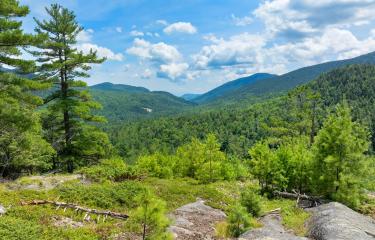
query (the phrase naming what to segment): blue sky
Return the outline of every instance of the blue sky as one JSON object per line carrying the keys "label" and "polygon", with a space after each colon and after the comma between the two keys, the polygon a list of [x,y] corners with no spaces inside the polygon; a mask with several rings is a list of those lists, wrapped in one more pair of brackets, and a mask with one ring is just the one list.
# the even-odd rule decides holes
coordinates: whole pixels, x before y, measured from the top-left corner
{"label": "blue sky", "polygon": [[24,26],[27,31],[33,31],[34,27],[33,17],[40,19],[46,18],[44,7],[54,3],[59,3],[75,12],[79,22],[86,30],[79,35],[77,46],[80,50],[87,51],[92,48],[98,51],[99,55],[107,57],[107,61],[99,66],[94,66],[90,78],[86,80],[90,85],[102,82],[112,82],[146,87],[152,90],[163,90],[179,95],[186,93],[202,93],[231,80],[259,72],[281,74],[305,66],[327,61],[355,57],[375,50],[375,0],[267,0],[263,1],[251,0],[69,0],[20,0],[21,4],[29,5],[31,13],[24,21]]}

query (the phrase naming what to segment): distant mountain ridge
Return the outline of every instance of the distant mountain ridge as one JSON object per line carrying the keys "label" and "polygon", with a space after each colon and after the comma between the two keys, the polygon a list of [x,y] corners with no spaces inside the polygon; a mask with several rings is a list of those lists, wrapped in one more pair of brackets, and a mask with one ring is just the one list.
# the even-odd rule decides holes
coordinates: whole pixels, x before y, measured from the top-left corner
{"label": "distant mountain ridge", "polygon": [[121,84],[114,84],[109,82],[105,82],[103,83],[97,84],[90,87],[91,89],[102,90],[120,91],[135,92],[141,92],[146,93],[144,92],[149,92],[151,91],[146,88],[142,87],[138,87],[129,85]]}
{"label": "distant mountain ridge", "polygon": [[191,101],[202,95],[203,94],[194,94],[188,93],[183,95],[180,97],[188,101]]}
{"label": "distant mountain ridge", "polygon": [[257,73],[250,76],[234,80],[226,83],[200,96],[193,99],[192,100],[193,102],[198,103],[202,103],[214,101],[230,93],[231,92],[238,90],[245,86],[249,84],[268,79],[274,77],[278,76],[276,75],[265,73]]}
{"label": "distant mountain ridge", "polygon": [[161,91],[151,91],[143,87],[138,87],[122,84],[115,84],[107,82],[99,84],[90,87],[90,91],[95,100],[99,102],[103,105],[103,109],[99,111],[99,114],[103,115],[112,122],[125,121],[131,121],[140,119],[174,115],[180,113],[189,108],[195,105],[195,104],[178,97],[177,97],[170,93]]}
{"label": "distant mountain ridge", "polygon": [[301,85],[313,80],[322,74],[341,67],[353,64],[375,64],[375,52],[363,55],[351,59],[328,62],[306,67],[278,76],[271,77],[263,81],[255,81],[236,89],[232,91],[227,91],[225,95],[223,95],[218,98],[198,100],[200,104],[212,104],[216,102],[219,105],[225,103],[237,104],[240,101],[244,102],[252,98],[263,98],[271,95],[280,94],[289,90],[299,85]]}

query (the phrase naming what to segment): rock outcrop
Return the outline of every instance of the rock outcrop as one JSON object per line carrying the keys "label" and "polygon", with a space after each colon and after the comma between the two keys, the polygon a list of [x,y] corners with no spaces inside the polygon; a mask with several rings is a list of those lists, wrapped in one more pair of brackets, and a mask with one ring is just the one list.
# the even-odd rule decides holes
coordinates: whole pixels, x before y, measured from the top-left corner
{"label": "rock outcrop", "polygon": [[369,217],[364,216],[339,203],[333,202],[331,203],[325,204],[315,208],[311,209],[313,215],[308,224],[309,228],[309,236],[314,239],[319,240],[375,240],[375,220]]}
{"label": "rock outcrop", "polygon": [[219,222],[224,221],[226,217],[225,213],[221,211],[206,205],[203,200],[198,200],[197,202],[191,203],[183,206],[177,209],[171,214],[171,218],[173,219],[174,223],[168,230],[173,234],[175,239],[180,240],[211,240],[215,239],[215,225]]}
{"label": "rock outcrop", "polygon": [[295,234],[289,231],[285,230],[285,229],[281,223],[282,217],[278,214],[270,214],[261,218],[260,222],[264,225],[263,226],[262,228],[254,229],[251,230],[246,232],[239,237],[239,240],[304,240],[308,238],[300,237],[296,236]]}

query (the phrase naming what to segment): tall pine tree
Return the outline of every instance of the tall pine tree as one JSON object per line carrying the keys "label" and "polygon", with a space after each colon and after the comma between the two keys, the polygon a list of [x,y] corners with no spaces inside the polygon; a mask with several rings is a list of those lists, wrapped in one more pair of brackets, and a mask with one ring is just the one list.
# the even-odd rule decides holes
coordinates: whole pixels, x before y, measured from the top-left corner
{"label": "tall pine tree", "polygon": [[354,207],[359,204],[361,189],[361,185],[366,176],[368,158],[364,154],[369,149],[369,134],[367,130],[358,123],[352,121],[350,109],[346,102],[337,106],[336,111],[328,116],[317,136],[314,148],[315,173],[317,177],[317,191],[337,200],[342,201]]}
{"label": "tall pine tree", "polygon": [[21,59],[22,49],[39,43],[44,39],[44,35],[37,35],[25,34],[21,28],[23,23],[17,19],[26,16],[30,10],[25,6],[20,6],[19,2],[15,0],[2,0],[0,3],[0,176],[4,176],[15,175],[26,169],[30,172],[36,169],[45,169],[49,167],[48,162],[53,151],[41,137],[41,132],[38,115],[34,111],[35,107],[42,102],[40,98],[33,95],[30,91],[46,87],[46,84],[26,78],[27,74],[32,73],[35,69],[35,62]]}
{"label": "tall pine tree", "polygon": [[[51,19],[40,21],[35,19],[37,24],[36,31],[39,34],[46,34],[49,39],[37,47],[42,50],[33,53],[41,64],[39,79],[47,79],[53,82],[55,91],[45,99],[50,112],[53,117],[49,118],[56,127],[55,131],[59,132],[60,138],[57,142],[59,146],[55,146],[61,160],[66,163],[66,167],[69,172],[72,172],[76,166],[94,162],[108,154],[109,144],[108,137],[104,134],[93,134],[100,131],[93,126],[86,123],[91,122],[102,122],[106,120],[99,116],[94,115],[91,111],[101,107],[99,103],[93,101],[86,87],[86,83],[78,79],[89,77],[87,71],[91,69],[91,64],[101,64],[105,59],[97,57],[96,51],[90,51],[87,55],[75,48],[77,35],[84,29],[77,22],[75,14],[71,11],[57,4],[52,4],[46,11]],[[87,132],[93,133],[89,136]]]}

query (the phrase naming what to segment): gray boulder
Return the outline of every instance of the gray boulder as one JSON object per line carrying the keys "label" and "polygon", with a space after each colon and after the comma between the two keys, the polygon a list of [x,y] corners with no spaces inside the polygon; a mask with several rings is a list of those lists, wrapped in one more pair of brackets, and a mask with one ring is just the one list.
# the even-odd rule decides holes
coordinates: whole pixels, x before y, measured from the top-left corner
{"label": "gray boulder", "polygon": [[309,236],[314,239],[319,240],[375,240],[375,220],[369,217],[364,216],[339,203],[333,202],[331,203],[325,204],[315,208],[311,209],[313,215],[308,224],[309,230]]}
{"label": "gray boulder", "polygon": [[262,228],[254,229],[251,230],[246,232],[239,237],[239,240],[307,240],[307,238],[297,236],[291,232],[285,230],[281,222],[281,216],[278,214],[270,214],[263,217],[262,217],[260,221],[262,222],[263,226]]}
{"label": "gray boulder", "polygon": [[179,240],[211,240],[215,239],[215,227],[218,222],[224,221],[226,217],[225,213],[220,210],[211,207],[206,205],[203,200],[198,200],[197,202],[191,203],[183,206],[175,210],[170,216],[173,220],[174,224],[169,227],[169,231],[174,235],[174,239]]}

